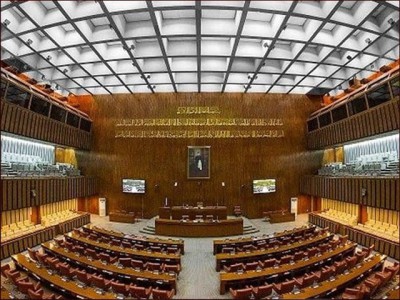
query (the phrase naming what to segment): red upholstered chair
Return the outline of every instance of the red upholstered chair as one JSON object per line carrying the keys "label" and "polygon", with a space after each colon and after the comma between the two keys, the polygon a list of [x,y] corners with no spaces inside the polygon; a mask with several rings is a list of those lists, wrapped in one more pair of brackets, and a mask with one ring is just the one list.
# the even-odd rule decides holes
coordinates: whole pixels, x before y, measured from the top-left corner
{"label": "red upholstered chair", "polygon": [[347,269],[349,270],[353,268],[354,268],[357,263],[357,258],[356,256],[352,256],[350,257],[346,257],[346,259],[345,259],[347,263]]}
{"label": "red upholstered chair", "polygon": [[40,289],[40,282],[37,282],[35,285],[34,283],[29,281],[17,280],[16,283],[17,289],[22,293],[27,295],[28,294],[28,290],[30,289],[34,291],[36,291]]}
{"label": "red upholstered chair", "polygon": [[116,239],[111,239],[110,244],[112,246],[118,246],[118,248],[121,244],[121,241]]}
{"label": "red upholstered chair", "polygon": [[335,274],[337,275],[341,274],[347,269],[347,265],[346,260],[343,260],[339,262],[335,262],[333,265],[335,269]]}
{"label": "red upholstered chair", "polygon": [[241,216],[242,215],[242,211],[240,206],[234,206],[234,210],[233,214],[237,217]]}
{"label": "red upholstered chair", "polygon": [[99,237],[97,234],[91,233],[90,235],[89,233],[88,239],[96,241],[100,238]]}
{"label": "red upholstered chair", "polygon": [[77,279],[81,284],[85,286],[89,286],[91,285],[92,275],[88,274],[85,270],[77,270],[76,273]]}
{"label": "red upholstered chair", "polygon": [[118,257],[112,257],[108,254],[103,252],[100,252],[98,256],[101,261],[104,262],[105,262],[109,264],[114,264],[118,259]]}
{"label": "red upholstered chair", "polygon": [[95,250],[90,248],[85,249],[85,252],[84,252],[86,256],[90,259],[92,259],[97,260],[98,258],[98,256]]}
{"label": "red upholstered chair", "polygon": [[278,261],[274,258],[270,259],[268,259],[263,261],[259,261],[260,266],[263,268],[268,268],[272,267],[277,264],[279,264],[279,261]]}
{"label": "red upholstered chair", "polygon": [[339,240],[341,245],[347,244],[346,243],[348,240],[348,235],[343,235],[345,236],[339,236]]}
{"label": "red upholstered chair", "polygon": [[121,245],[123,248],[132,248],[132,244],[128,241],[122,240]]}
{"label": "red upholstered chair", "polygon": [[222,247],[221,253],[230,253],[235,252],[235,248],[231,247],[224,247],[223,249]]}
{"label": "red upholstered chair", "polygon": [[368,295],[369,293],[368,287],[367,287],[363,284],[358,288],[346,288],[345,292],[342,295],[342,299],[363,299],[367,293]]}
{"label": "red upholstered chair", "polygon": [[179,248],[175,247],[167,247],[166,251],[167,251],[168,254],[174,254],[179,255],[181,251]]}
{"label": "red upholstered chair", "polygon": [[330,247],[330,245],[325,243],[323,244],[318,245],[319,252],[322,254],[326,252]]}
{"label": "red upholstered chair", "polygon": [[239,251],[244,251],[242,252],[250,251],[250,252],[258,249],[257,248],[257,247],[251,244],[246,244],[244,245],[243,245]]}
{"label": "red upholstered chair", "polygon": [[231,288],[230,287],[230,292],[234,300],[235,299],[248,299],[252,297],[252,295],[253,289],[250,287],[248,288],[234,290]]}
{"label": "red upholstered chair", "polygon": [[367,253],[366,251],[362,251],[360,252],[356,252],[355,255],[357,258],[357,264],[361,263],[366,257]]}
{"label": "red upholstered chair", "polygon": [[384,286],[390,281],[392,277],[392,273],[389,271],[381,271],[383,272],[379,272],[374,275],[382,281],[381,283],[383,287]]}
{"label": "red upholstered chair", "polygon": [[7,277],[5,273],[5,271],[10,270],[11,268],[9,264],[5,264],[1,266],[1,275],[8,281]]}
{"label": "red upholstered chair", "polygon": [[58,266],[59,272],[61,276],[65,279],[71,279],[76,275],[76,271],[78,271],[67,264],[68,263],[62,262],[64,263],[59,263]]}
{"label": "red upholstered chair", "polygon": [[314,281],[318,281],[318,279],[316,275],[315,274],[311,274],[311,275],[306,274],[300,277],[295,279],[296,283],[300,288],[304,288],[312,285]]}
{"label": "red upholstered chair", "polygon": [[292,256],[294,255],[284,255],[286,256],[282,256],[280,260],[280,265],[284,264],[288,264],[291,260],[292,262],[294,257]]}
{"label": "red upholstered chair", "polygon": [[399,264],[400,263],[396,262],[391,266],[389,266],[385,267],[383,271],[386,272],[391,272],[392,274],[392,278],[390,279],[392,279],[398,274],[399,270]]}
{"label": "red upholstered chair", "polygon": [[293,256],[293,260],[296,261],[300,260],[304,258],[306,254],[305,255],[304,251],[297,251],[299,252],[295,252]]}
{"label": "red upholstered chair", "polygon": [[130,285],[129,288],[130,293],[133,298],[138,299],[149,299],[150,296],[152,292],[152,287],[146,288],[142,287],[138,287],[135,285]]}
{"label": "red upholstered chair", "polygon": [[61,238],[55,238],[54,241],[56,245],[56,246],[61,247],[63,248],[64,246],[64,240]]}
{"label": "red upholstered chair", "polygon": [[337,240],[333,240],[329,241],[329,243],[332,249],[335,249],[338,245],[339,247],[340,241],[338,238]]}
{"label": "red upholstered chair", "polygon": [[152,294],[153,292],[153,299],[156,300],[162,300],[173,299],[171,298],[175,295],[175,291],[174,289],[170,290],[167,290],[153,289]]}
{"label": "red upholstered chair", "polygon": [[181,270],[181,268],[180,264],[164,264],[163,271],[168,273],[169,272],[173,272],[177,274],[179,274]]}
{"label": "red upholstered chair", "polygon": [[284,294],[288,293],[292,291],[296,282],[294,281],[296,280],[289,280],[291,281],[286,281],[282,283],[278,283],[278,284],[273,283],[273,287],[275,291],[279,294]]}
{"label": "red upholstered chair", "polygon": [[64,247],[68,250],[72,252],[76,251],[75,250],[75,246],[72,242],[66,241],[64,243]]}
{"label": "red upholstered chair", "polygon": [[86,251],[85,247],[84,247],[80,245],[76,245],[74,251],[75,249],[75,252],[80,254],[81,255],[85,255],[85,249]]}
{"label": "red upholstered chair", "polygon": [[143,261],[139,260],[131,259],[131,264],[132,268],[137,269],[143,270],[147,268],[147,264],[149,263],[144,263]]}
{"label": "red upholstered chair", "polygon": [[111,282],[111,288],[114,293],[118,295],[119,294],[121,294],[125,296],[128,296],[130,291],[128,286],[122,283],[116,282]]}
{"label": "red upholstered chair", "polygon": [[152,271],[161,271],[163,268],[163,264],[161,263],[147,262],[146,267],[147,270]]}
{"label": "red upholstered chair", "polygon": [[334,267],[330,266],[332,267],[324,268],[323,267],[322,271],[313,272],[313,274],[315,274],[317,278],[318,282],[322,282],[328,280],[330,277],[335,275]]}
{"label": "red upholstered chair", "polygon": [[[28,289],[28,293],[29,299],[54,299],[54,294],[45,294],[43,290],[44,289],[41,289],[34,291],[30,289]],[[57,297],[56,299],[58,299]]]}
{"label": "red upholstered chair", "polygon": [[16,286],[18,281],[22,281],[29,282],[29,280],[27,276],[21,277],[21,276],[20,272],[16,270],[11,270],[11,269],[9,270],[5,270],[4,272],[6,276],[9,280],[11,282]]}
{"label": "red upholstered chair", "polygon": [[96,276],[98,275],[92,275],[91,281],[93,286],[98,288],[102,290],[103,291],[105,291],[109,289],[111,285],[111,282],[115,280],[107,280],[102,277],[100,276],[102,275]]}
{"label": "red upholstered chair", "polygon": [[224,266],[224,270],[227,272],[236,272],[240,270],[245,270],[245,265],[242,263],[236,263],[234,264],[233,264],[229,266]]}
{"label": "red upholstered chair", "polygon": [[375,293],[381,286],[382,281],[381,280],[379,277],[374,277],[376,276],[369,278],[364,281],[364,284],[368,287],[370,291],[370,295],[373,296]]}
{"label": "red upholstered chair", "polygon": [[159,246],[150,246],[149,249],[153,252],[162,252],[162,248]]}
{"label": "red upholstered chair", "polygon": [[134,246],[135,249],[138,250],[144,250],[145,248],[146,247],[142,244],[138,243],[137,242]]}
{"label": "red upholstered chair", "polygon": [[110,238],[105,236],[101,236],[99,239],[99,243],[100,242],[108,244],[110,242]]}
{"label": "red upholstered chair", "polygon": [[36,253],[38,252],[30,248],[27,248],[28,252],[28,255],[31,261],[33,261],[37,262],[37,260]]}
{"label": "red upholstered chair", "polygon": [[129,257],[123,257],[119,258],[119,264],[124,267],[132,267],[131,262],[132,259]]}
{"label": "red upholstered chair", "polygon": [[37,252],[36,255],[37,261],[38,261],[40,265],[44,266],[48,266],[46,260],[49,257],[48,254]]}
{"label": "red upholstered chair", "polygon": [[246,263],[245,266],[245,270],[247,271],[252,270],[256,270],[258,266],[259,267],[260,266],[258,262],[249,262],[251,263]]}
{"label": "red upholstered chair", "polygon": [[267,284],[269,285],[264,285],[257,287],[253,287],[252,290],[255,298],[258,299],[262,299],[270,296],[272,292],[273,286],[272,284]]}
{"label": "red upholstered chair", "polygon": [[82,235],[81,234],[81,231],[77,228],[73,228],[73,233],[77,235],[78,236]]}

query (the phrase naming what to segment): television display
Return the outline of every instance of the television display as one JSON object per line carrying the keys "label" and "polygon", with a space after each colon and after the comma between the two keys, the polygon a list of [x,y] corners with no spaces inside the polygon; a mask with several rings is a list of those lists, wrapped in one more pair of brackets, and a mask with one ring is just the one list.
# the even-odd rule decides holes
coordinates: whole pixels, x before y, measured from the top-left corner
{"label": "television display", "polygon": [[145,193],[145,180],[139,179],[122,179],[123,192],[126,193]]}
{"label": "television display", "polygon": [[276,191],[276,180],[274,179],[261,179],[259,180],[253,180],[253,193],[256,194],[267,193],[271,193]]}

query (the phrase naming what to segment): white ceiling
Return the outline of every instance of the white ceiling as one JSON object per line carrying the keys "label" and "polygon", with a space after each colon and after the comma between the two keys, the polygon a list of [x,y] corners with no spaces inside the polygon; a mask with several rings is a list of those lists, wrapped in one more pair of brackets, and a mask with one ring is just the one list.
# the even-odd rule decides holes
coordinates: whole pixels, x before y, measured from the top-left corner
{"label": "white ceiling", "polygon": [[2,59],[17,57],[26,63],[32,71],[27,73],[35,78],[45,78],[62,93],[89,94],[165,92],[234,92],[307,93],[314,89],[337,90],[346,88],[348,80],[354,76],[364,78],[380,67],[399,58],[398,1],[39,1],[1,1],[1,18],[2,22],[1,49]]}

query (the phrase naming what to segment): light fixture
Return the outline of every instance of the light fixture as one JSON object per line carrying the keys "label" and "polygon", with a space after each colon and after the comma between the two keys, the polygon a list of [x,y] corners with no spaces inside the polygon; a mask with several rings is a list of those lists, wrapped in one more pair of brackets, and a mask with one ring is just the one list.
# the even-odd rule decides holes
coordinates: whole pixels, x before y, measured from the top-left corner
{"label": "light fixture", "polygon": [[225,187],[225,182],[222,182],[221,185],[223,187]]}
{"label": "light fixture", "polygon": [[339,90],[342,90],[342,85],[340,85],[336,88]]}
{"label": "light fixture", "polygon": [[27,43],[28,46],[32,44],[34,42],[30,39],[28,39],[26,43]]}
{"label": "light fixture", "polygon": [[349,60],[353,59],[352,58],[352,56],[348,55],[346,58]]}
{"label": "light fixture", "polygon": [[268,40],[262,40],[261,43],[264,48],[267,48],[269,45]]}
{"label": "light fixture", "polygon": [[178,186],[178,182],[174,182],[174,187],[177,187]]}
{"label": "light fixture", "polygon": [[370,38],[366,38],[365,41],[368,45],[369,44],[372,42]]}
{"label": "light fixture", "polygon": [[149,74],[145,74],[140,76],[143,80],[145,78],[150,79],[151,77],[151,75]]}
{"label": "light fixture", "polygon": [[10,25],[11,22],[7,19],[6,18],[3,22],[3,24],[6,28],[9,24]]}
{"label": "light fixture", "polygon": [[394,25],[395,21],[394,22],[393,18],[389,18],[387,22],[391,25]]}
{"label": "light fixture", "polygon": [[45,80],[45,75],[43,74],[42,73],[41,80]]}
{"label": "light fixture", "polygon": [[370,67],[371,70],[374,70],[375,68],[374,64],[371,64]]}
{"label": "light fixture", "polygon": [[65,68],[61,71],[65,74],[68,72],[68,69]]}
{"label": "light fixture", "polygon": [[135,44],[132,43],[130,47],[131,50],[133,51],[135,48]]}
{"label": "light fixture", "polygon": [[50,61],[52,58],[49,54],[46,58],[46,60]]}
{"label": "light fixture", "polygon": [[55,86],[56,91],[57,90],[59,89],[59,85],[57,83]]}

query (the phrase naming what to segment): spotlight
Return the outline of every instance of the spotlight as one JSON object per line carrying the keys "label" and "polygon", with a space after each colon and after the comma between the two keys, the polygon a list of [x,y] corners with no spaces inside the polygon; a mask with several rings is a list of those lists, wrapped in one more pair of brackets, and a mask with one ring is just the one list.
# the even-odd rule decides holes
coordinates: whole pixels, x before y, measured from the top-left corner
{"label": "spotlight", "polygon": [[10,25],[11,22],[7,19],[6,18],[3,22],[3,24],[6,28],[9,24]]}
{"label": "spotlight", "polygon": [[365,41],[368,45],[369,44],[372,42],[370,38],[366,38]]}
{"label": "spotlight", "polygon": [[28,44],[28,46],[32,44],[34,42],[30,39],[28,39],[26,43]]}
{"label": "spotlight", "polygon": [[147,88],[149,89],[153,88],[151,89],[154,89],[157,87],[154,85],[148,85]]}
{"label": "spotlight", "polygon": [[353,59],[352,58],[352,56],[348,55],[346,58],[349,60]]}
{"label": "spotlight", "polygon": [[396,22],[392,19],[394,18],[389,18],[387,22],[391,25],[394,25],[395,23]]}
{"label": "spotlight", "polygon": [[49,54],[46,58],[46,60],[50,61],[52,58]]}
{"label": "spotlight", "polygon": [[68,69],[65,68],[61,71],[65,74],[68,72]]}

